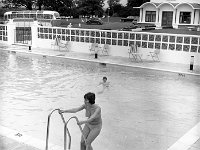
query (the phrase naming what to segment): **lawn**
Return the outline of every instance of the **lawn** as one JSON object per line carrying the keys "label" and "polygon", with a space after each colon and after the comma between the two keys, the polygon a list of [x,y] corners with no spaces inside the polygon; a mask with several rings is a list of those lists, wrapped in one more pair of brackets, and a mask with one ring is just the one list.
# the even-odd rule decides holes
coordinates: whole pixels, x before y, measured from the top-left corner
{"label": "lawn", "polygon": [[[66,27],[71,23],[73,28],[77,28],[92,29],[112,30],[119,30],[125,27],[129,27],[133,25],[131,22],[121,22],[120,19],[122,18],[118,17],[110,17],[108,21],[108,18],[104,18],[101,20],[105,23],[102,25],[87,25],[84,19],[84,22],[81,21],[81,19],[77,19],[61,20],[60,26],[62,27]],[[200,31],[191,31],[187,29],[156,29],[154,30],[150,30],[140,31],[138,32],[143,32],[160,33],[164,33],[177,34],[194,35],[200,35]],[[79,27],[79,24],[81,24],[81,27]]]}
{"label": "lawn", "polygon": [[143,32],[161,33],[164,33],[177,34],[192,35],[200,35],[200,31],[191,31],[187,29],[157,29],[155,30],[151,30],[147,31],[149,30],[145,31]]}
{"label": "lawn", "polygon": [[122,18],[116,17],[110,17],[109,19],[107,18],[103,18],[102,21],[104,22],[103,25],[87,25],[84,19],[84,22],[81,21],[81,19],[71,19],[67,21],[65,20],[61,20],[61,27],[66,27],[71,23],[73,28],[80,28],[79,25],[80,24],[81,24],[81,28],[88,29],[97,29],[114,30],[118,30],[122,28],[131,26],[133,24],[130,22],[120,22],[120,19]]}
{"label": "lawn", "polygon": [[[77,28],[92,29],[96,29],[113,30],[119,30],[125,27],[129,27],[133,25],[131,22],[121,22],[120,19],[122,18],[118,17],[110,17],[109,20],[106,18],[102,19],[104,23],[103,25],[88,25],[84,22],[81,21],[81,19],[71,19],[67,21],[66,20],[62,20],[61,23],[61,27],[67,27],[68,24],[71,23],[73,28]],[[156,30],[152,30],[138,31],[140,32],[144,32],[159,33],[163,33],[178,34],[195,35],[200,35],[200,31],[191,31],[187,29],[154,29]],[[81,27],[79,27],[79,22],[81,25]]]}

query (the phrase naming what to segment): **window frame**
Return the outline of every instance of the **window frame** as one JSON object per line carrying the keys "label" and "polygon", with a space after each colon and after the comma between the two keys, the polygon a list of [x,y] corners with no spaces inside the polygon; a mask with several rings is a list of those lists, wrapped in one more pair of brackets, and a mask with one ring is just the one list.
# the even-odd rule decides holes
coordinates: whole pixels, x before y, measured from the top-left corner
{"label": "window frame", "polygon": [[[186,11],[180,11],[179,20],[179,24],[191,24],[191,20],[192,12]],[[189,13],[189,15],[186,15],[186,13]],[[189,22],[187,22],[187,21],[189,17]],[[185,16],[184,14],[185,12]]]}
{"label": "window frame", "polygon": [[156,11],[146,11],[145,16],[145,22],[156,22]]}

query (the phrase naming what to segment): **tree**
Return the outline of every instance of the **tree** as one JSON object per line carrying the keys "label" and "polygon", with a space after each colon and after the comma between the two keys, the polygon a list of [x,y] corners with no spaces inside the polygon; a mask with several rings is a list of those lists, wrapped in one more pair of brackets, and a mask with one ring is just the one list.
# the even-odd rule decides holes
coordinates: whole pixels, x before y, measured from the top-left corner
{"label": "tree", "polygon": [[32,9],[33,4],[37,1],[33,0],[7,0],[2,2],[4,3],[4,4],[9,7],[24,7],[29,10],[33,10]]}
{"label": "tree", "polygon": [[128,0],[127,6],[138,7],[147,2],[150,2],[150,0]]}
{"label": "tree", "polygon": [[109,6],[111,13],[111,17],[114,13],[115,15],[115,9],[114,8],[117,4],[119,7],[120,3],[119,5],[120,0],[108,0],[107,2]]}
{"label": "tree", "polygon": [[78,9],[79,7],[80,14],[85,15],[91,15],[102,16],[104,12],[102,8],[104,5],[104,0],[79,0],[78,5]]}
{"label": "tree", "polygon": [[60,9],[58,8],[66,7],[70,8],[72,5],[72,0],[44,0],[43,3],[45,9],[53,10],[57,11]]}

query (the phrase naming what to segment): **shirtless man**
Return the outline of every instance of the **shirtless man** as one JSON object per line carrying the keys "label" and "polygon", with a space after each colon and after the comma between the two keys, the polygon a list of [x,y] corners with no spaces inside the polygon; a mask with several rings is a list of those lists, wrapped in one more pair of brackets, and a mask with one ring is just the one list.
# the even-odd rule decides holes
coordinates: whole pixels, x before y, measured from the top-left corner
{"label": "shirtless man", "polygon": [[[84,104],[81,106],[77,108],[73,108],[68,110],[60,110],[60,113],[75,113],[84,109],[86,110],[86,117],[88,117],[88,119],[87,120],[79,121],[78,124],[80,125],[85,124],[85,125],[83,129],[83,134],[81,138],[81,142],[80,147],[81,150],[93,150],[92,146],[91,145],[92,143],[99,134],[102,128],[102,127],[101,108],[96,104],[95,103],[95,94],[90,92],[84,95]],[[86,140],[86,144],[83,137],[84,136]]]}

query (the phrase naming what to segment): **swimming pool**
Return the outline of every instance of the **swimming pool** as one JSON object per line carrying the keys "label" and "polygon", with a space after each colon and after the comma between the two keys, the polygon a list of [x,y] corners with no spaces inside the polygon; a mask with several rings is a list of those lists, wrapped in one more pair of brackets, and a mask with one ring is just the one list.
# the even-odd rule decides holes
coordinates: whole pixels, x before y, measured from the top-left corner
{"label": "swimming pool", "polygon": [[[30,56],[27,54],[0,52],[0,82],[1,104],[0,119],[1,125],[17,130],[45,141],[47,118],[48,114],[55,108],[69,108],[81,105],[83,102],[83,95],[89,91],[98,91],[97,84],[101,81],[103,76],[107,76],[111,84],[110,88],[101,94],[97,94],[97,102],[102,108],[103,128],[101,133],[94,143],[94,149],[114,150],[165,150],[178,140],[181,136],[194,126],[200,119],[200,101],[199,103],[200,79],[197,77],[187,75],[183,77],[173,73],[162,72],[136,68],[122,67],[107,65],[107,66],[86,62],[48,57],[34,55]],[[59,145],[63,146],[63,125],[59,115],[55,114],[52,119],[50,138],[50,142]],[[72,149],[79,148],[80,132],[77,125],[72,121],[69,126],[72,136]],[[75,115],[80,118],[84,117],[84,113],[81,112]],[[75,114],[65,114],[66,119]]]}

